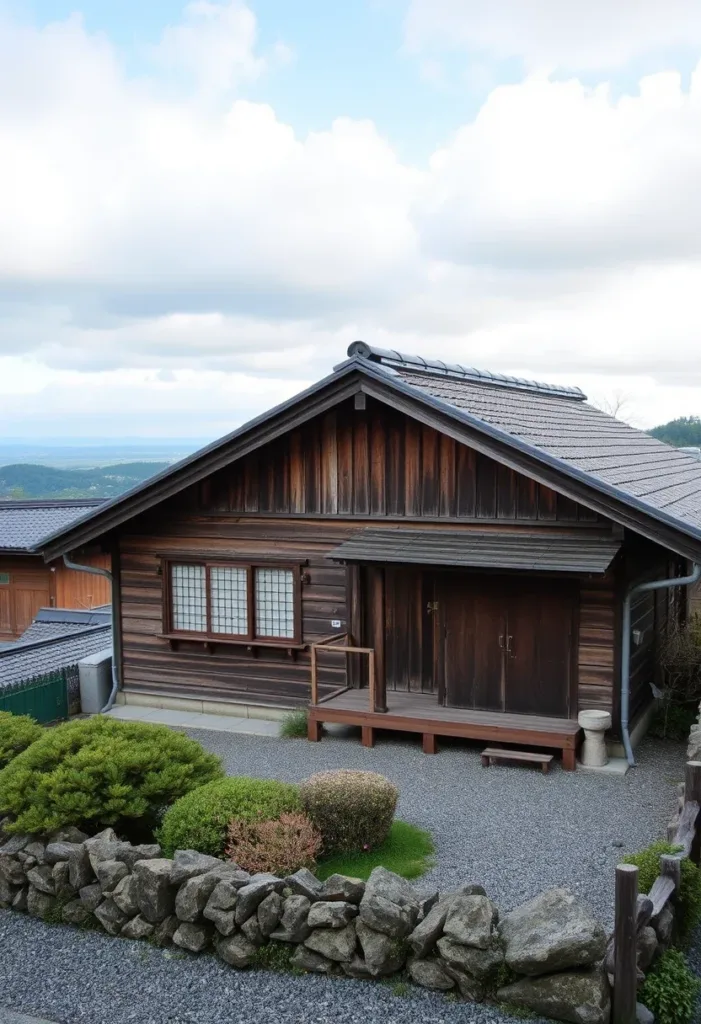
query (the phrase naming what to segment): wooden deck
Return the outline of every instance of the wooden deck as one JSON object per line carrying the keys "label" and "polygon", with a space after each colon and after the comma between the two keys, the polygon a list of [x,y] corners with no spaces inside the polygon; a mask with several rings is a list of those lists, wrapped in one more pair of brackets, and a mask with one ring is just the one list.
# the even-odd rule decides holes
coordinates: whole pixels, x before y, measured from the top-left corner
{"label": "wooden deck", "polygon": [[422,733],[424,753],[435,753],[437,736],[459,737],[476,740],[559,750],[565,770],[574,770],[576,766],[576,751],[580,730],[578,723],[574,720],[446,707],[438,704],[434,695],[393,691],[387,691],[388,712],[370,712],[367,689],[347,689],[309,707],[309,736],[310,741],[320,741],[322,723],[331,722],[361,726],[363,746],[373,746],[375,729]]}

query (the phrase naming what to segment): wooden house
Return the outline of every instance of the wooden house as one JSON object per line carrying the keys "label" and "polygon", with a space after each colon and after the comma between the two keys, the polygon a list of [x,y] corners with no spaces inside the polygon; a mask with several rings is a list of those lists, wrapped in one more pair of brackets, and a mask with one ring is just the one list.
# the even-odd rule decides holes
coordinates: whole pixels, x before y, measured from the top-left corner
{"label": "wooden house", "polygon": [[[0,501],[0,641],[11,641],[19,637],[31,624],[40,608],[49,607],[91,609],[110,601],[110,587],[107,579],[68,569],[60,558],[46,563],[37,549],[44,537],[88,514],[100,505],[100,501],[78,499],[70,500]],[[110,561],[108,552],[94,551],[83,560],[90,564],[109,569]]]}
{"label": "wooden house", "polygon": [[[313,387],[56,534],[43,545],[49,561],[82,545],[98,543],[112,556],[119,627],[115,641],[122,700],[193,700],[206,710],[224,702],[247,705],[251,714],[311,704],[309,738],[318,739],[322,721],[361,724],[365,743],[372,743],[375,727],[423,733],[425,750],[433,751],[437,734],[553,746],[573,768],[579,709],[608,709],[618,722],[623,688],[630,708],[625,725],[634,728],[651,701],[656,636],[669,615],[683,615],[683,589],[672,585],[701,554],[701,463],[588,405],[582,392],[383,351],[357,341],[342,364]],[[632,602],[631,655],[622,681],[622,606],[632,584],[661,579],[666,589],[638,594]]]}

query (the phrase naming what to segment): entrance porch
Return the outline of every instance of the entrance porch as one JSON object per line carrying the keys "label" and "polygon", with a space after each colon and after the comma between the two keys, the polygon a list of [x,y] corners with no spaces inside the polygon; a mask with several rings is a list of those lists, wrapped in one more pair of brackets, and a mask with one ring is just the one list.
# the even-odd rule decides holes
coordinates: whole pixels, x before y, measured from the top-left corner
{"label": "entrance porch", "polygon": [[574,770],[576,766],[576,751],[580,730],[577,721],[533,715],[483,711],[438,705],[434,694],[394,691],[387,693],[387,712],[373,710],[368,689],[358,689],[346,689],[309,706],[308,739],[319,742],[323,723],[340,723],[361,727],[363,746],[373,747],[375,729],[422,733],[424,753],[436,753],[437,737],[444,736],[560,750],[564,770]]}

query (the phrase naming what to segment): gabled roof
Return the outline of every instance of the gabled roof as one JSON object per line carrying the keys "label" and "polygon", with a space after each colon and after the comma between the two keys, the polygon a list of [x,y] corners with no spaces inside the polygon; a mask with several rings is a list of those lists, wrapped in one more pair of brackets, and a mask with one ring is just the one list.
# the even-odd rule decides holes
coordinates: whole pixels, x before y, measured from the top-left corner
{"label": "gabled roof", "polygon": [[590,406],[579,389],[546,384],[384,350],[355,341],[349,348],[348,359],[315,385],[184,460],[48,537],[39,546],[47,560],[85,544],[360,391],[435,427],[462,442],[687,557],[701,561],[701,462]]}
{"label": "gabled roof", "polygon": [[90,513],[101,504],[103,500],[77,499],[67,500],[0,500],[0,552],[13,553],[21,553],[32,552],[44,537],[53,534],[78,519]]}

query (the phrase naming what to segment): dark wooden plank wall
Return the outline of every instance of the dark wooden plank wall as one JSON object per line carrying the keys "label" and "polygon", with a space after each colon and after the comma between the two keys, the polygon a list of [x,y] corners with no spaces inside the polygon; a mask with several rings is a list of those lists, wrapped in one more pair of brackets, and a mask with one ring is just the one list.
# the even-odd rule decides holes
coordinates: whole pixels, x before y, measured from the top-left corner
{"label": "dark wooden plank wall", "polygon": [[[309,652],[298,652],[294,658],[282,650],[260,647],[256,655],[240,646],[222,644],[209,654],[202,644],[181,642],[175,651],[159,634],[163,632],[163,578],[158,574],[160,553],[204,554],[217,558],[249,560],[274,557],[285,563],[304,563],[311,580],[302,587],[303,640],[310,643],[334,632],[330,621],[340,619],[346,629],[346,569],[325,560],[324,555],[350,532],[347,525],[246,521],[230,517],[200,519],[194,516],[182,515],[162,520],[158,533],[121,536],[120,545],[120,577],[122,614],[124,687],[129,690],[157,692],[216,700],[227,699],[294,706],[308,702],[310,681]],[[345,683],[345,660],[341,654],[323,655],[320,660],[320,693]]]}
{"label": "dark wooden plank wall", "polygon": [[387,517],[421,519],[518,521],[573,524],[601,522],[595,513],[435,431],[368,398],[367,410],[357,412],[350,402],[271,443],[200,485],[198,502],[200,511],[309,516],[354,516],[382,519]]}
{"label": "dark wooden plank wall", "polygon": [[578,709],[613,710],[616,668],[616,625],[615,582],[613,573],[609,572],[605,578],[583,582],[580,591],[580,600],[578,640]]}

